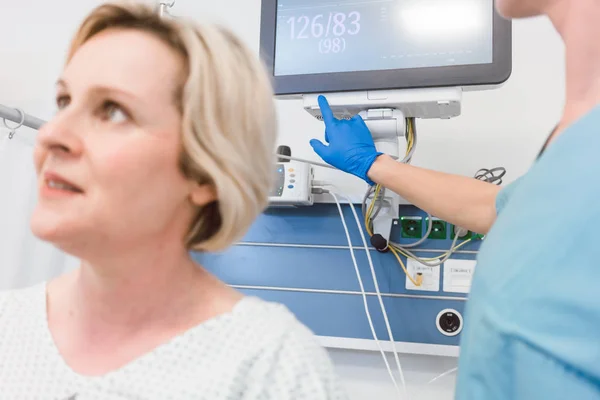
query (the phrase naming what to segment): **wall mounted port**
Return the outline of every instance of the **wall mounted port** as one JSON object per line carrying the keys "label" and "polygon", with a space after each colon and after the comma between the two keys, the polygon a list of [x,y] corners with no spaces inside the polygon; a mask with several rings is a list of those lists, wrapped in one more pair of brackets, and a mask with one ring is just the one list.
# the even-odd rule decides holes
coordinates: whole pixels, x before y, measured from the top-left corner
{"label": "wall mounted port", "polygon": [[[428,237],[429,239],[444,240],[447,238],[447,223],[444,221],[436,219],[432,219],[432,228],[430,233]],[[428,217],[425,222],[425,223],[428,228],[429,221]]]}
{"label": "wall mounted port", "polygon": [[457,237],[461,240],[465,240],[471,238],[472,234],[472,232],[467,230],[463,228],[459,228],[459,227],[453,225],[452,234],[452,238],[453,240],[456,235],[458,231],[459,233],[459,237]]}
{"label": "wall mounted port", "polygon": [[436,319],[436,327],[440,333],[446,336],[454,336],[458,335],[461,331],[463,326],[463,319],[461,314],[457,311],[453,309],[446,309],[439,312]]}
{"label": "wall mounted port", "polygon": [[401,237],[406,238],[418,239],[422,238],[422,217],[400,217],[401,225]]}

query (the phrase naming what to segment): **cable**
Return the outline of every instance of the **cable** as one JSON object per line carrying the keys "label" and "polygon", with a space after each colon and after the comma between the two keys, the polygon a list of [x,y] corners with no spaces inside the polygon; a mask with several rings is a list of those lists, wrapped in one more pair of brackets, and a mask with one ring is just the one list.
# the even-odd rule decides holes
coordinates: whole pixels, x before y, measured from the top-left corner
{"label": "cable", "polygon": [[376,202],[378,204],[377,205],[371,217],[374,220],[379,214],[382,208],[385,201],[386,188],[385,187],[381,187],[381,191],[379,196]]}
{"label": "cable", "polygon": [[[385,189],[379,184],[374,187],[370,187],[367,191],[363,199],[361,207],[361,211],[364,218],[364,222],[368,235],[373,237],[372,226],[372,222],[378,215],[383,205],[385,193]],[[422,282],[422,276],[419,276],[416,281],[409,273],[404,263],[398,253],[410,258],[403,250],[408,252],[407,248],[416,247],[426,241],[433,228],[432,216],[428,214],[428,226],[427,231],[423,238],[414,243],[402,246],[390,242],[389,250],[393,253],[408,279],[416,286],[421,286]],[[406,118],[406,135],[407,147],[405,156],[401,163],[410,163],[416,148],[417,138],[415,118]],[[367,201],[373,194],[373,199],[367,211],[365,211]]]}
{"label": "cable", "polygon": [[[276,154],[276,157],[283,159],[300,162],[312,165],[330,169],[338,170],[338,168],[331,166],[331,165],[315,161],[308,160],[296,157],[289,156],[278,154]],[[396,157],[391,157],[396,159],[398,158]]]}
{"label": "cable", "polygon": [[[399,249],[401,254],[402,254],[406,257],[414,259],[422,264],[431,267],[436,267],[441,265],[456,251],[468,243],[472,241],[472,239],[465,240],[461,244],[456,245],[459,236],[459,232],[455,236],[450,249],[448,252],[437,257],[429,258],[421,258],[406,249],[408,247],[414,247],[415,243],[408,245],[401,245],[392,242],[391,244]],[[480,180],[493,184],[500,185],[503,183],[502,179],[506,174],[506,169],[503,167],[497,167],[490,169],[481,169],[475,174],[474,178]],[[430,232],[428,228],[428,231],[421,240],[426,239],[429,235]],[[429,219],[430,227],[432,222],[430,214],[427,214]],[[435,260],[439,260],[432,263]]]}
{"label": "cable", "polygon": [[[412,160],[412,157],[416,149],[417,137],[416,127],[415,122],[415,118],[405,118],[405,134],[407,146],[406,153],[404,159],[399,162],[403,163],[410,164]],[[379,214],[382,208],[385,196],[386,188],[382,187],[382,191],[379,198],[374,199],[376,206],[375,210],[372,215],[370,219],[375,219]],[[374,191],[374,187],[370,187],[367,192],[367,198]],[[364,209],[363,214],[364,216]]]}
{"label": "cable", "polygon": [[[362,227],[361,223],[350,199],[346,196],[342,194],[342,196],[348,201],[351,210],[356,222],[358,230],[359,230],[370,268],[378,300],[381,308],[390,342],[393,350],[394,356],[399,372],[404,392],[405,398],[408,398],[406,387],[406,383],[396,347],[395,342],[387,314],[379,288],[378,281],[371,256]],[[330,192],[334,198],[340,212],[340,215],[343,219],[343,214],[341,211],[341,207],[337,198],[333,192]],[[328,185],[336,189],[338,189],[333,185]],[[352,247],[351,241],[348,246]],[[357,274],[359,274],[358,269],[357,270]]]}
{"label": "cable", "polygon": [[403,255],[408,258],[413,259],[426,266],[431,267],[437,267],[442,265],[446,261],[450,258],[453,253],[468,243],[472,241],[471,239],[466,240],[460,244],[456,245],[458,239],[458,235],[455,235],[449,251],[439,256],[431,258],[421,258],[405,248],[394,243],[390,241],[391,248],[395,249]]}
{"label": "cable", "polygon": [[[396,243],[389,241],[389,247],[397,259],[409,279],[417,286],[420,286],[409,274],[399,254],[417,261],[426,266],[433,267],[437,267],[441,265],[450,258],[453,253],[473,240],[469,239],[457,245],[460,232],[458,230],[454,238],[450,249],[445,253],[439,256],[431,258],[423,258],[418,256],[409,250],[419,246],[428,240],[433,228],[433,219],[430,213],[426,213],[428,222],[426,231],[422,238],[413,243],[405,244]],[[385,188],[378,184],[374,186],[369,187],[364,196],[361,205],[361,212],[364,218],[364,222],[368,235],[373,237],[372,226],[372,222],[379,214],[385,201]],[[405,118],[405,134],[407,146],[405,157],[399,162],[410,164],[416,149],[418,136],[416,127],[415,118]],[[499,185],[502,183],[502,179],[506,173],[506,169],[501,167],[497,167],[490,169],[481,169],[475,174],[475,178],[480,180]],[[292,160],[326,168],[332,169],[336,168],[327,164],[290,156],[279,154],[276,156],[282,159]],[[370,206],[367,211],[366,202],[373,196]],[[397,160],[399,157],[392,157]]]}
{"label": "cable", "polygon": [[405,157],[401,162],[410,164],[415,151],[417,146],[417,131],[415,119],[414,117],[406,119],[406,127],[407,147],[409,150]]}
{"label": "cable", "polygon": [[[397,259],[408,279],[418,286],[417,282],[409,275],[406,267],[399,254],[415,260],[428,267],[436,267],[440,266],[451,257],[454,252],[472,241],[472,239],[468,239],[457,245],[458,238],[460,237],[460,229],[458,229],[454,237],[450,248],[447,252],[436,257],[428,258],[423,258],[418,256],[409,250],[418,246],[428,240],[433,228],[433,219],[430,213],[426,213],[428,223],[425,235],[415,242],[407,244],[396,243],[389,241],[387,246]],[[376,218],[384,203],[385,189],[377,185],[374,187],[370,187],[363,198],[361,209],[368,234],[373,237],[372,226],[372,221]],[[414,118],[406,118],[406,130],[407,148],[403,163],[410,163],[416,147],[417,139],[417,134],[415,120]],[[481,169],[475,174],[474,178],[498,185],[502,184],[502,179],[506,173],[506,169],[501,167],[489,169]],[[368,209],[366,209],[366,202],[372,198],[372,200]]]}
{"label": "cable", "polygon": [[296,161],[308,164],[322,167],[337,170],[337,168],[327,164],[308,160],[300,158],[283,155],[277,154],[276,157],[288,160]]}
{"label": "cable", "polygon": [[[413,155],[416,149],[417,137],[415,118],[405,118],[405,134],[407,145],[405,158],[400,162],[410,164]],[[377,196],[374,197],[373,202],[376,206],[375,210],[370,212],[366,223],[368,226],[367,228],[369,231],[370,221],[376,218],[380,211],[383,205],[386,188],[381,187],[382,192]],[[361,211],[364,217],[366,214],[365,210],[367,201],[375,191],[379,185],[368,188],[362,202]],[[415,246],[421,243],[410,245]]]}
{"label": "cable", "polygon": [[[382,356],[390,377],[400,398],[401,396],[401,392],[385,354],[382,348],[374,327],[368,306],[366,294],[354,252],[348,229],[339,200],[334,192],[328,192],[333,198],[337,206],[347,239],[359,284],[367,317],[372,334]],[[399,361],[397,361],[405,391],[406,393],[406,389]],[[383,314],[387,322],[387,316],[384,308],[382,308]],[[390,336],[394,350],[395,348],[393,341],[393,336]],[[380,298],[380,294],[376,283],[376,290]],[[365,247],[368,255],[369,251],[365,243]],[[370,265],[373,270],[372,263],[369,257]],[[351,202],[349,207],[353,208]],[[363,242],[364,240],[364,234],[363,236]]]}
{"label": "cable", "polygon": [[444,372],[431,380],[427,383],[427,385],[431,384],[440,379],[446,376],[458,371],[458,367],[454,367],[454,368]]}
{"label": "cable", "polygon": [[494,184],[499,185],[503,183],[502,179],[506,173],[506,169],[502,167],[497,167],[490,169],[480,169],[475,175],[475,179],[483,180],[483,181]]}
{"label": "cable", "polygon": [[404,263],[398,254],[398,250],[395,247],[391,246],[389,248],[392,253],[396,258],[404,272],[406,276],[413,284],[414,285],[418,287],[421,286],[422,282],[422,277],[419,279],[415,280],[409,273]]}

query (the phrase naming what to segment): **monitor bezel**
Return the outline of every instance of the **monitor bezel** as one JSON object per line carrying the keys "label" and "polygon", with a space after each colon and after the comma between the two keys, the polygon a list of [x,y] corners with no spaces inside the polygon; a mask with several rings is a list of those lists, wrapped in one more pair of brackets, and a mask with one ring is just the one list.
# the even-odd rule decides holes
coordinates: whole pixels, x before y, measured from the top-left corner
{"label": "monitor bezel", "polygon": [[499,85],[507,81],[512,72],[512,23],[498,14],[494,6],[493,29],[493,63],[404,69],[328,73],[275,76],[276,31],[277,27],[277,0],[262,0],[261,9],[260,48],[261,56],[272,78],[275,94],[281,96],[320,93],[418,88],[460,86],[482,86]]}

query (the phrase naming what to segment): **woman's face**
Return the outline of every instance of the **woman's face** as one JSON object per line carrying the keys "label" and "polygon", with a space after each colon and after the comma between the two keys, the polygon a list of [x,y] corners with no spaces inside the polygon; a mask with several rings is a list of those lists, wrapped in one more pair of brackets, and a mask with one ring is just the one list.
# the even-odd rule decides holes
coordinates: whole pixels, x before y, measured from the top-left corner
{"label": "woman's face", "polygon": [[109,30],[98,34],[81,47],[67,65],[57,85],[56,103],[58,108],[57,115],[40,130],[35,150],[35,163],[39,181],[39,200],[31,221],[33,233],[72,254],[83,258],[91,252],[112,251],[119,248],[130,249],[175,238],[182,242],[194,212],[191,199],[199,206],[214,199],[211,189],[185,180],[178,167],[178,160],[181,150],[181,117],[174,98],[183,72],[183,59],[162,42],[148,33],[132,30]]}

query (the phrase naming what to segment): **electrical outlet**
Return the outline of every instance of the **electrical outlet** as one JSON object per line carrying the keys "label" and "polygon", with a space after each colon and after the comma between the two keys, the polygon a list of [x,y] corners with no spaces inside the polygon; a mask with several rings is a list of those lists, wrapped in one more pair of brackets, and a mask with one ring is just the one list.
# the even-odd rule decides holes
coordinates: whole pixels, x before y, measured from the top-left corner
{"label": "electrical outlet", "polygon": [[408,273],[415,281],[420,273],[422,279],[421,286],[416,286],[407,276],[405,288],[409,290],[439,292],[440,288],[440,267],[429,267],[413,259],[408,258],[406,265]]}
{"label": "electrical outlet", "polygon": [[443,291],[450,293],[461,293],[468,294],[470,291],[471,283],[476,265],[476,260],[469,260],[449,259],[444,263],[443,270]]}
{"label": "electrical outlet", "polygon": [[401,228],[402,226],[401,237],[406,238],[418,239],[422,238],[422,217],[401,217]]}
{"label": "electrical outlet", "polygon": [[[463,240],[471,238],[472,234],[472,232],[470,231],[466,231],[468,232],[464,235],[459,237],[460,240]],[[456,235],[457,227],[453,225],[452,234],[452,238],[453,240]]]}
{"label": "electrical outlet", "polygon": [[[432,228],[430,233],[428,237],[429,239],[444,240],[447,238],[447,223],[444,221],[436,219],[432,219]],[[427,218],[425,222],[427,227],[429,223],[429,218]]]}

